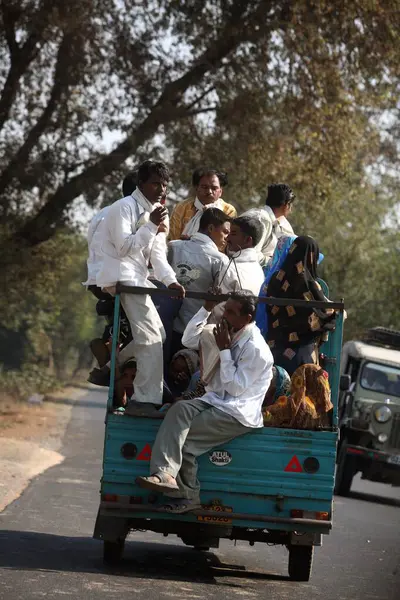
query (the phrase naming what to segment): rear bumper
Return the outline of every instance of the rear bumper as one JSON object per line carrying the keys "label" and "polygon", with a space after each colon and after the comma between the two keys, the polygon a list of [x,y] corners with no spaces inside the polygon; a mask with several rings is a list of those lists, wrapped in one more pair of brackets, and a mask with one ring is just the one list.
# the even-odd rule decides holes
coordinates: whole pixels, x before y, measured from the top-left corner
{"label": "rear bumper", "polygon": [[[298,518],[280,517],[241,513],[227,512],[218,511],[218,518],[225,518],[230,521],[256,522],[264,524],[279,525],[280,529],[285,530],[286,526],[290,531],[297,527],[301,529],[305,527],[321,533],[328,533],[332,528],[332,520],[327,521],[305,518]],[[132,505],[122,502],[109,502],[101,501],[100,506],[100,511],[103,515],[118,516],[118,514],[142,516],[142,513],[146,513],[146,518],[153,518],[148,514],[151,513],[154,518],[158,518],[162,515],[166,515],[165,511],[159,510],[152,505]],[[186,514],[192,515],[196,517],[215,517],[216,513],[213,511],[199,509]],[[180,515],[168,515],[173,519]]]}

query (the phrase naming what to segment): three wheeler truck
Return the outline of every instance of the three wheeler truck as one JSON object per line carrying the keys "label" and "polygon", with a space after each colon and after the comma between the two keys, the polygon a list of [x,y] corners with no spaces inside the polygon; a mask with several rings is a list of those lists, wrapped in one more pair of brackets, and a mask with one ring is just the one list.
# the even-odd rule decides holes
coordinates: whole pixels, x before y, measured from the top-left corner
{"label": "three wheeler truck", "polygon": [[[331,303],[313,301],[268,299],[262,298],[265,303],[308,307],[331,308],[337,310],[336,327],[320,350],[324,368],[328,371],[333,405],[330,426],[317,430],[302,430],[267,427],[248,433],[212,450],[199,458],[199,474],[202,508],[185,514],[171,514],[161,511],[162,497],[135,484],[136,477],[149,475],[149,463],[152,448],[163,414],[159,413],[159,418],[144,418],[120,414],[113,409],[114,382],[111,376],[105,423],[105,437],[99,508],[93,537],[103,541],[103,561],[115,565],[122,557],[125,540],[129,532],[150,531],[159,533],[165,536],[176,535],[186,544],[200,550],[218,548],[221,539],[246,540],[252,545],[257,542],[287,546],[288,552],[288,570],[291,580],[308,581],[311,573],[314,547],[322,545],[322,536],[328,534],[332,527],[332,505],[335,470],[335,459],[338,434],[337,415],[344,306],[342,302]],[[159,289],[125,287],[118,283],[115,304],[111,366],[111,374],[114,373],[118,328],[120,293],[149,293],[153,296],[167,292]],[[208,294],[187,292],[188,297],[214,299]],[[220,295],[220,301],[227,298]]]}

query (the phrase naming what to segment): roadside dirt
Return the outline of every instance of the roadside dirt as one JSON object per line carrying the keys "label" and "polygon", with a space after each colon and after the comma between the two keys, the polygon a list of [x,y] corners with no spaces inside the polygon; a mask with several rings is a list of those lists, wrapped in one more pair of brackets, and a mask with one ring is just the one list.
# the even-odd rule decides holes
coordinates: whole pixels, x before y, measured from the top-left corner
{"label": "roadside dirt", "polygon": [[86,386],[70,386],[47,396],[42,404],[30,404],[26,402],[19,402],[0,394],[0,513],[9,504],[20,496],[29,483],[31,479],[53,466],[62,462],[64,458],[60,451],[64,434],[70,418],[73,405],[79,398],[87,392]]}

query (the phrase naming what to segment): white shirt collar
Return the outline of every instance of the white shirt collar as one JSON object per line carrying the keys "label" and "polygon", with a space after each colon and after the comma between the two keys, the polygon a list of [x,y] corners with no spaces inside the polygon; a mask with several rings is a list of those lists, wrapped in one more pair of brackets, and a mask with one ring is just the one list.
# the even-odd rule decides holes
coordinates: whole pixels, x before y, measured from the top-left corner
{"label": "white shirt collar", "polygon": [[278,220],[274,212],[270,206],[266,205],[265,204],[264,209],[267,213],[271,219],[273,223],[278,222]]}
{"label": "white shirt collar", "polygon": [[198,241],[205,245],[207,245],[211,246],[215,249],[218,250],[218,248],[211,238],[207,235],[198,232],[193,235],[189,238],[193,241]]}

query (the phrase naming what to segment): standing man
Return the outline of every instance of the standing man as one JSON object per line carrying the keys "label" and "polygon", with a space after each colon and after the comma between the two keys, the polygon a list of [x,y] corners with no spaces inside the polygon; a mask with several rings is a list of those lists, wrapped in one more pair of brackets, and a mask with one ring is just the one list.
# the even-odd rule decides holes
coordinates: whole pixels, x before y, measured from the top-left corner
{"label": "standing man", "polygon": [[[87,286],[89,291],[91,291],[96,298],[103,299],[110,296],[106,294],[97,286],[96,279],[102,263],[103,257],[101,246],[102,244],[103,230],[105,218],[109,210],[110,206],[105,206],[94,216],[90,222],[87,235],[88,247],[88,257],[87,261],[88,279],[83,285]],[[132,171],[127,174],[124,179],[122,185],[123,197],[130,195],[136,189],[137,181],[137,171]]]}
{"label": "standing man", "polygon": [[256,248],[259,255],[260,264],[264,266],[273,255],[277,242],[278,238],[284,235],[292,236],[295,235],[291,226],[287,218],[290,214],[295,197],[294,193],[287,184],[278,183],[268,186],[268,192],[265,207],[261,208],[255,208],[245,212],[243,216],[255,216],[261,221],[264,227],[264,233]]}
{"label": "standing man", "polygon": [[[109,339],[114,305],[113,300],[109,294],[103,291],[97,285],[96,279],[101,267],[103,259],[102,247],[103,230],[106,216],[109,210],[110,206],[105,206],[93,217],[89,225],[87,234],[88,248],[88,257],[87,261],[88,279],[84,284],[87,288],[99,301],[96,307],[98,314],[105,317],[108,322],[104,330],[102,338],[96,338],[90,341],[90,347],[93,354],[101,367],[107,363],[109,359],[109,350],[106,343]],[[137,169],[128,173],[125,177],[122,184],[123,197],[125,197],[131,194],[135,190],[137,183]],[[120,336],[127,344],[131,338],[129,326],[124,315],[121,320]]]}
{"label": "standing man", "polygon": [[[270,350],[254,321],[256,302],[249,292],[243,291],[232,294],[226,304],[223,321],[214,328],[215,353],[208,353],[203,356],[203,364],[211,360],[213,364],[203,365],[210,375],[205,387],[206,393],[200,398],[178,402],[169,409],[158,432],[152,451],[149,477],[138,477],[137,482],[141,487],[162,492],[172,497],[165,503],[164,511],[177,514],[187,512],[200,507],[200,490],[197,478],[197,457],[215,447],[241,435],[263,426],[261,408],[272,378],[273,357]],[[184,344],[192,349],[197,349],[202,346],[202,337],[212,306],[207,302],[188,324],[183,337]]]}
{"label": "standing man", "polygon": [[[165,197],[169,174],[167,167],[162,163],[148,160],[141,164],[138,170],[138,186],[132,194],[118,201],[111,206],[106,216],[102,246],[104,258],[97,280],[98,286],[114,294],[117,281],[130,286],[156,287],[148,280],[149,272],[148,268],[150,260],[156,278],[170,288],[179,289],[184,296],[184,289],[177,281],[173,270],[168,264],[166,254],[166,237],[168,229],[168,211],[160,202]],[[119,361],[121,365],[134,356],[137,363],[137,372],[135,382],[135,395],[133,405],[149,411],[154,410],[154,405],[161,405],[162,399],[163,357],[162,346],[165,335],[161,321],[150,296],[144,295],[121,294],[121,302],[130,323],[133,339],[119,354]],[[109,385],[109,366],[100,369],[92,371],[90,381],[99,385]]]}
{"label": "standing man", "polygon": [[223,190],[223,186],[227,184],[227,180],[226,175],[221,173],[214,169],[209,169],[199,168],[194,171],[192,178],[192,183],[195,190],[196,196],[177,204],[171,216],[170,232],[169,239],[172,240],[187,239],[198,232],[201,217],[204,211],[208,208],[214,207],[223,211],[228,217],[232,218],[236,217],[236,209],[231,205],[223,201],[222,196]]}

